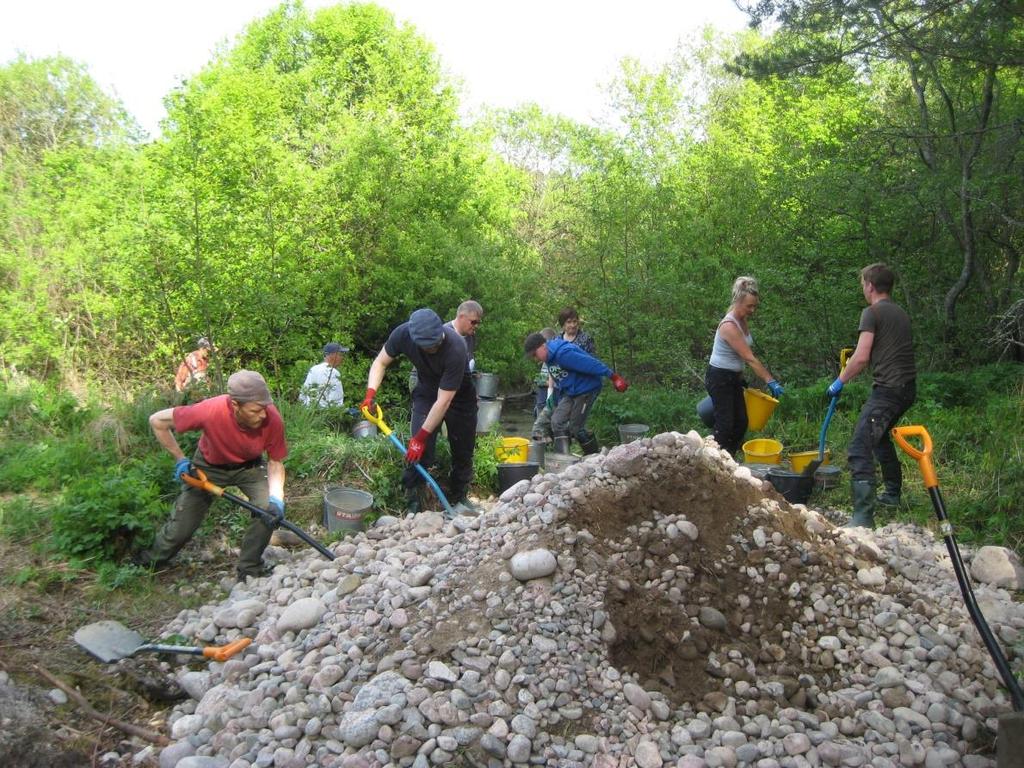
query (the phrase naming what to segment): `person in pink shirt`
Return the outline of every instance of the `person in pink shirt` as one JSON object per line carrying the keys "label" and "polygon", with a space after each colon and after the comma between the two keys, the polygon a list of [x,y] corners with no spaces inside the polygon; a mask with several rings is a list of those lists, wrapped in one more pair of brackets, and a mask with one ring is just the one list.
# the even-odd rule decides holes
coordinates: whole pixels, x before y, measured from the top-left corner
{"label": "person in pink shirt", "polygon": [[[241,370],[228,377],[227,394],[206,399],[195,404],[163,409],[152,414],[149,421],[157,440],[176,460],[174,473],[177,480],[195,468],[201,469],[215,485],[238,487],[254,505],[267,509],[283,519],[285,471],[283,462],[287,455],[284,425],[280,414],[273,404],[265,379],[255,371]],[[190,539],[208,512],[214,496],[185,484],[176,501],[170,518],[159,530],[151,547],[136,554],[132,559],[136,564],[158,568],[167,564]],[[254,514],[242,540],[237,569],[239,578],[265,575],[270,570],[263,564],[262,554],[271,538],[272,527]],[[196,451],[191,459],[185,456],[174,434],[188,431],[202,431]]]}

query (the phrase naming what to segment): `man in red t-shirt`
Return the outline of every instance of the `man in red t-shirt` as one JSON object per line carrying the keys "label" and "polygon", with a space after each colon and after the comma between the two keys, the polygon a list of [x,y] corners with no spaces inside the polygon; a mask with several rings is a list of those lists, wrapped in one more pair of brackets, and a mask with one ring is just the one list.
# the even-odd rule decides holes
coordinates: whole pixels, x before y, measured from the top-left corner
{"label": "man in red t-shirt", "polygon": [[[238,487],[253,504],[284,517],[284,460],[287,454],[283,420],[274,406],[266,383],[259,373],[242,369],[228,378],[228,394],[207,399],[195,404],[163,409],[151,415],[149,421],[158,442],[176,459],[175,476],[178,480],[194,466],[204,471],[210,481],[217,485]],[[137,554],[134,560],[138,565],[159,567],[169,562],[190,539],[205,517],[213,500],[212,494],[186,485],[177,498],[170,518],[157,533],[152,548]],[[273,529],[258,516],[254,515],[241,543],[238,567],[239,578],[265,575],[270,570],[262,563],[262,554],[270,540]],[[202,430],[196,453],[191,460],[185,457],[173,433]]]}

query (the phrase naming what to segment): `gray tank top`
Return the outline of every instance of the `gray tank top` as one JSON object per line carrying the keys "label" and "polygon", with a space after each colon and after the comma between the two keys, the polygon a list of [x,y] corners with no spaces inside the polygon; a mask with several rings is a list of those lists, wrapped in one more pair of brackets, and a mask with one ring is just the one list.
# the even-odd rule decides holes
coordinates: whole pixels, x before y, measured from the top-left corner
{"label": "gray tank top", "polygon": [[[714,341],[709,363],[712,367],[740,372],[744,366],[744,361],[726,340],[721,336],[720,329],[723,322],[732,322],[742,331],[742,326],[730,311],[723,319],[716,330]],[[752,346],[753,342],[752,335],[747,333],[744,338],[748,346]]]}

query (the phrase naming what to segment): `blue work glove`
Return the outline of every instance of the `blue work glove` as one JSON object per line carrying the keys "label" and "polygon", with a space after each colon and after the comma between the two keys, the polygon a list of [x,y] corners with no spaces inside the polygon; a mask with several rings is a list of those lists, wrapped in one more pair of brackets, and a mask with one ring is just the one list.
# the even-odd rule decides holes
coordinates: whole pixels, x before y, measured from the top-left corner
{"label": "blue work glove", "polygon": [[552,411],[555,405],[554,394],[548,396],[545,402],[545,407],[548,411]]}
{"label": "blue work glove", "polygon": [[773,379],[767,382],[767,386],[772,396],[777,399],[784,393],[784,388],[775,380]]}
{"label": "blue work glove", "polygon": [[829,399],[838,397],[843,389],[844,383],[838,376],[827,389],[826,394]]}
{"label": "blue work glove", "polygon": [[271,495],[268,500],[268,511],[275,516],[278,523],[285,519],[285,502],[281,498]]}
{"label": "blue work glove", "polygon": [[361,415],[359,409],[355,407],[349,407],[346,411],[347,415],[351,417],[356,417]]}
{"label": "blue work glove", "polygon": [[194,467],[191,460],[187,457],[183,457],[175,462],[174,475],[176,481],[183,482],[182,477],[186,473],[191,474]]}

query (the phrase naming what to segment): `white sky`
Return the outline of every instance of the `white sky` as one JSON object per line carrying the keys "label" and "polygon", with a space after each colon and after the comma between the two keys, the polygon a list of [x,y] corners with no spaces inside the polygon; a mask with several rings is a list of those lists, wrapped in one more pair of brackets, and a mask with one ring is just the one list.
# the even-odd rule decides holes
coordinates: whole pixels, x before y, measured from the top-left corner
{"label": "white sky", "polygon": [[[580,121],[594,122],[606,103],[600,87],[613,77],[622,58],[630,55],[650,66],[666,61],[678,43],[709,23],[724,32],[742,29],[746,18],[727,0],[531,0],[378,0],[377,4],[391,10],[399,23],[410,22],[435,45],[446,72],[463,83],[463,112],[468,113],[482,105],[508,108],[532,100],[549,112],[558,112]],[[177,0],[173,3],[134,0],[15,0],[5,3],[0,24],[0,64],[10,61],[19,51],[34,58],[61,53],[85,64],[104,90],[115,93],[150,135],[158,135],[158,121],[164,116],[163,97],[182,80],[201,70],[220,41],[231,40],[250,22],[280,4],[277,0]],[[333,4],[328,0],[305,0],[310,10]]]}

